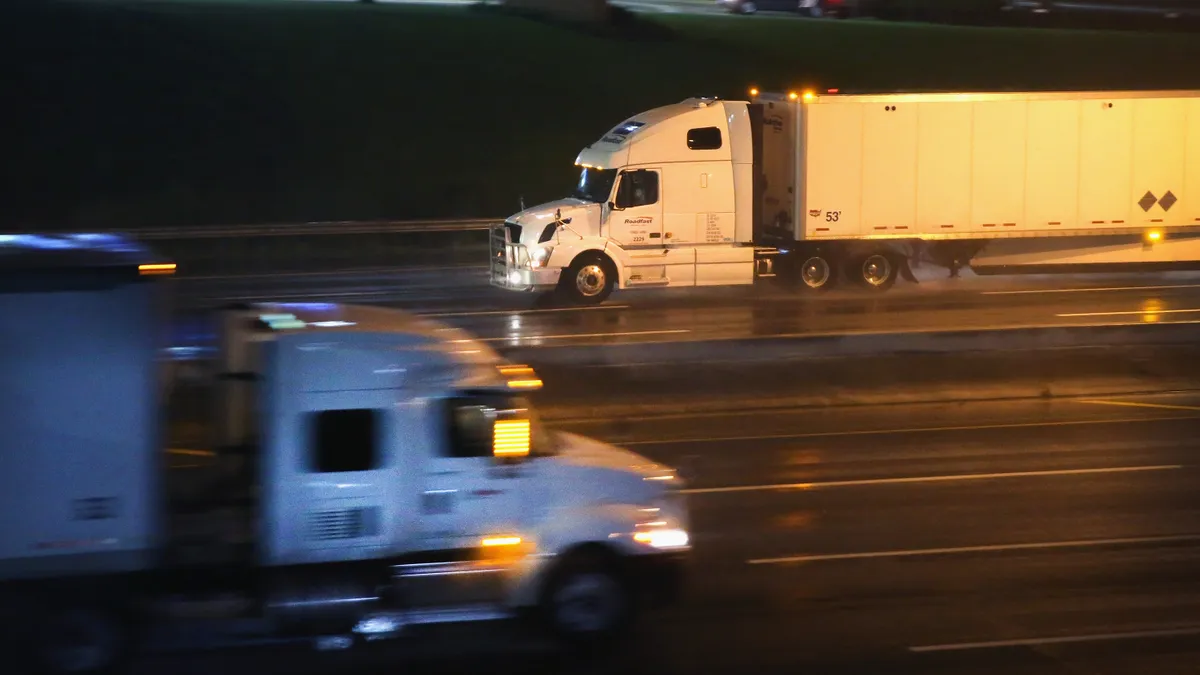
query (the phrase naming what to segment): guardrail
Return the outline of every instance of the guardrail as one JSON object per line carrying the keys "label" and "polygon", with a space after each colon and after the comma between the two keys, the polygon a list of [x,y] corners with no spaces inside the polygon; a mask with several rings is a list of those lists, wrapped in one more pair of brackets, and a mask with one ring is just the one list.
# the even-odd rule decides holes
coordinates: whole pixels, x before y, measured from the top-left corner
{"label": "guardrail", "polygon": [[146,228],[118,231],[146,241],[207,239],[230,237],[281,237],[382,234],[486,231],[493,225],[503,222],[503,218],[487,219],[426,220],[410,221],[381,220],[377,221],[325,221],[287,224],[231,225],[156,228]]}
{"label": "guardrail", "polygon": [[128,229],[119,231],[144,242],[179,264],[179,276],[183,279],[222,277],[258,277],[304,273],[341,272],[471,264],[486,265],[488,253],[488,232],[490,227],[504,221],[497,219],[476,219],[401,221],[341,221],[280,224],[238,225]]}

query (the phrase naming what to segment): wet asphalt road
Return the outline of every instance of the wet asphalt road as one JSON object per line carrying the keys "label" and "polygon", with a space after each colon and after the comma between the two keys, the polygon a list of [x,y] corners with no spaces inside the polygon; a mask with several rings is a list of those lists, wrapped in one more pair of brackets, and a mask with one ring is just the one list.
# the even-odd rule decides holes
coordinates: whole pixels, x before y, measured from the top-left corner
{"label": "wet asphalt road", "polygon": [[499,347],[550,346],[807,336],[1031,327],[1200,322],[1200,274],[1190,273],[1145,275],[990,277],[945,278],[932,271],[922,272],[920,284],[902,283],[882,295],[848,287],[818,294],[795,293],[769,286],[617,292],[605,304],[592,308],[555,307],[536,297],[489,288],[483,275],[464,271],[429,270],[422,272],[295,276],[233,281],[186,282],[181,301],[192,305],[178,324],[176,344],[199,344],[211,341],[211,328],[194,307],[202,294],[206,306],[214,306],[217,297],[256,300],[346,302],[408,308],[464,328]]}
{"label": "wet asphalt road", "polygon": [[[1041,400],[636,416],[563,422],[566,429],[618,442],[655,459],[684,467],[689,480],[696,559],[683,605],[648,615],[634,642],[611,654],[582,661],[567,660],[517,632],[447,633],[417,642],[343,654],[316,654],[300,649],[188,657],[179,667],[180,674],[238,671],[295,673],[496,672],[601,673],[935,673],[1077,675],[1196,673],[1200,658],[1200,394],[1180,393],[1112,398]],[[148,663],[146,672],[159,672],[171,660]]]}

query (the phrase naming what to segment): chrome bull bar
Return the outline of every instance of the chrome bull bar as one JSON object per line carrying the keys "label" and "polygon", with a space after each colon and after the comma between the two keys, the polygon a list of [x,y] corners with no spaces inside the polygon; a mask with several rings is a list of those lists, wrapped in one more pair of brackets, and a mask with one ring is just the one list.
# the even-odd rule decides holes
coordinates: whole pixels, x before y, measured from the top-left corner
{"label": "chrome bull bar", "polygon": [[491,285],[510,290],[531,290],[531,282],[529,277],[528,254],[523,246],[515,240],[520,236],[513,230],[519,226],[507,224],[499,224],[491,227],[489,248],[490,256],[489,277]]}

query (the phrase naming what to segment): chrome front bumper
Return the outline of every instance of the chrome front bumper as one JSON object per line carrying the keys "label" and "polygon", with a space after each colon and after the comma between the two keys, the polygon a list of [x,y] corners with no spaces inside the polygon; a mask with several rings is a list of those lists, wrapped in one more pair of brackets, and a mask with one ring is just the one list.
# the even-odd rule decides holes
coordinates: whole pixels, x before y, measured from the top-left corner
{"label": "chrome front bumper", "polygon": [[491,285],[508,290],[530,292],[549,290],[557,286],[562,269],[555,267],[531,268],[527,247],[512,240],[512,229],[509,225],[501,224],[492,227],[490,234],[490,258],[489,279]]}

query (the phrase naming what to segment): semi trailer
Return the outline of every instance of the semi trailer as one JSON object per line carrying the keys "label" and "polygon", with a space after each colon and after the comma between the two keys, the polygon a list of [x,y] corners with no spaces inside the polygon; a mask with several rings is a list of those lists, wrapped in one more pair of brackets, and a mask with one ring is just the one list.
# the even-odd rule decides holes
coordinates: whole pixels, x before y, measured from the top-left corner
{"label": "semi trailer", "polygon": [[523,210],[491,229],[490,280],[497,287],[526,292],[555,291],[577,303],[600,303],[616,289],[744,285],[766,278],[799,289],[825,290],[844,280],[875,291],[887,290],[901,277],[914,281],[910,263],[921,259],[956,270],[968,265],[977,273],[1125,271],[1196,268],[1200,255],[1200,91],[1135,91],[845,94],[832,90],[767,94],[751,88],[749,100],[691,99],[638,113],[609,130],[577,154],[578,183],[572,196]]}

